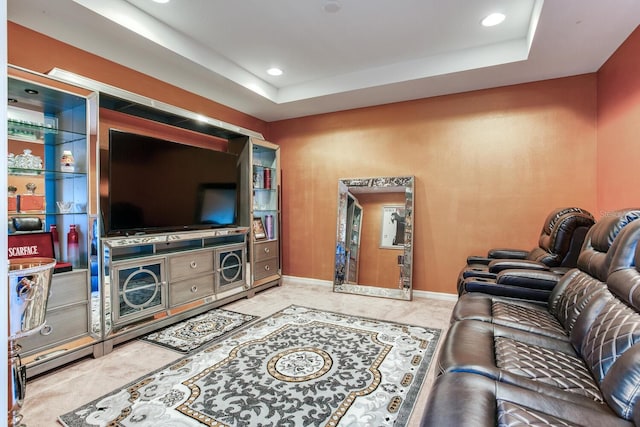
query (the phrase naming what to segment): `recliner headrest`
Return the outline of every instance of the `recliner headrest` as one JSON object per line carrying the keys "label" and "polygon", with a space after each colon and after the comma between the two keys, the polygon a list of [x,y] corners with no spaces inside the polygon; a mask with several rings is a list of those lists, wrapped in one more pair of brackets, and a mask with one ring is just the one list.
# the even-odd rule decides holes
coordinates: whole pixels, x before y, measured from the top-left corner
{"label": "recliner headrest", "polygon": [[640,209],[625,209],[609,213],[599,220],[591,228],[587,234],[582,249],[578,258],[578,268],[603,282],[607,280],[612,260],[611,258],[612,254],[607,255],[617,235],[628,225],[634,221],[640,219]]}
{"label": "recliner headrest", "polygon": [[606,282],[609,290],[619,298],[624,301],[638,311],[640,311],[640,245],[638,244],[640,240],[640,221],[636,221],[630,224],[621,231],[616,238],[609,252],[611,257],[609,275]]}
{"label": "recliner headrest", "polygon": [[[594,225],[595,220],[592,214],[583,209],[575,207],[569,207],[567,208],[560,208],[553,211],[547,216],[545,223],[539,238],[538,244],[540,248],[555,258],[552,263],[546,262],[544,263],[550,266],[556,266],[560,264],[571,247],[572,237],[575,231],[580,227],[584,227],[589,228]],[[540,258],[545,255],[539,253],[535,258]],[[541,261],[540,259],[535,259]]]}

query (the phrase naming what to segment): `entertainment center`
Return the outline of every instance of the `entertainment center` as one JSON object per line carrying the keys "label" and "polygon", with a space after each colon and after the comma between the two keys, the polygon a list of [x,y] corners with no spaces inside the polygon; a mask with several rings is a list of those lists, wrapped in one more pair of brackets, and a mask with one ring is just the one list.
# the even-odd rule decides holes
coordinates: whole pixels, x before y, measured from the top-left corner
{"label": "entertainment center", "polygon": [[164,233],[126,237],[103,237],[105,275],[103,307],[105,323],[103,327],[104,351],[108,352],[117,344],[210,309],[213,303],[220,305],[244,296],[249,287],[245,277],[247,227],[239,227],[188,232]]}
{"label": "entertainment center", "polygon": [[[22,181],[35,179],[45,207],[39,211],[9,211],[10,224],[40,220],[38,228],[9,230],[9,234],[46,234],[51,229],[60,230],[57,262],[73,262],[72,271],[54,274],[44,327],[37,333],[20,340],[22,360],[30,377],[86,356],[101,357],[116,345],[241,298],[251,297],[258,291],[281,284],[281,232],[279,146],[263,140],[260,134],[178,108],[81,77],[65,78],[64,73],[52,77],[9,66],[9,94],[18,100],[9,107],[15,111],[30,110],[43,119],[10,122],[9,151],[14,152],[29,148],[43,160],[42,170],[9,169],[9,184],[24,185]],[[165,138],[145,133],[145,122],[151,128],[159,125],[199,133],[217,142],[209,147],[172,136]],[[110,111],[133,118],[143,125],[136,130],[118,128],[111,123],[100,129]],[[72,224],[77,233],[77,259],[65,234]],[[29,87],[36,92],[30,100],[22,93]],[[58,201],[70,202],[71,210],[63,210]],[[68,169],[69,153],[74,164]]]}

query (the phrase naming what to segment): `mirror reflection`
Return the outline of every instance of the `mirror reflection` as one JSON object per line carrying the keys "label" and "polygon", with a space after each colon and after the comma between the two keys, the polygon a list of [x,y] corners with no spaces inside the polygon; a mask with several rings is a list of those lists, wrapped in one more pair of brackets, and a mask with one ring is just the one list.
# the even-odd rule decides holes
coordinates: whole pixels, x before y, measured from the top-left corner
{"label": "mirror reflection", "polygon": [[412,299],[412,235],[413,213],[413,175],[399,177],[381,177],[340,179],[338,185],[338,202],[334,286],[334,292],[350,293],[408,300]]}

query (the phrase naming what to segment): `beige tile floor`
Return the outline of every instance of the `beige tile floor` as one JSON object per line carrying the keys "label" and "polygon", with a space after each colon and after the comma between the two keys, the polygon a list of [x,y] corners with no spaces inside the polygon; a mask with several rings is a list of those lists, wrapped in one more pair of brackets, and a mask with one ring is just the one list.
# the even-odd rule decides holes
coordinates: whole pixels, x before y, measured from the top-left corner
{"label": "beige tile floor", "polygon": [[[27,384],[26,397],[22,412],[24,416],[23,422],[30,427],[58,426],[57,417],[136,379],[179,358],[179,353],[135,339],[126,343],[116,346],[112,352],[102,357],[95,359],[89,357],[29,380]],[[265,317],[290,305],[295,304],[344,313],[443,329],[443,334],[448,326],[451,311],[455,302],[451,300],[415,297],[413,301],[403,301],[374,297],[334,293],[329,286],[302,284],[289,281],[285,285],[260,292],[253,297],[239,300],[224,307],[231,310]],[[417,426],[434,377],[435,361],[431,366],[410,421],[409,426]]]}

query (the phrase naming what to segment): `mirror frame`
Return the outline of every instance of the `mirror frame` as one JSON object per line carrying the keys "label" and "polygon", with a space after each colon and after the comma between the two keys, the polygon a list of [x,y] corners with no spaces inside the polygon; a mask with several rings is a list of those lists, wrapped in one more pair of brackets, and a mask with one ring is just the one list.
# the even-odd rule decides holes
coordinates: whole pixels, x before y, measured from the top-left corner
{"label": "mirror frame", "polygon": [[[412,264],[413,242],[414,176],[393,176],[391,177],[347,178],[339,179],[338,186],[337,226],[336,235],[334,282],[333,292],[384,297],[405,300],[412,300]],[[345,283],[346,263],[347,199],[350,192],[354,194],[368,192],[405,192],[405,241],[403,247],[403,261],[401,265],[402,279],[402,285],[397,288],[385,288],[374,285],[366,285]]]}

